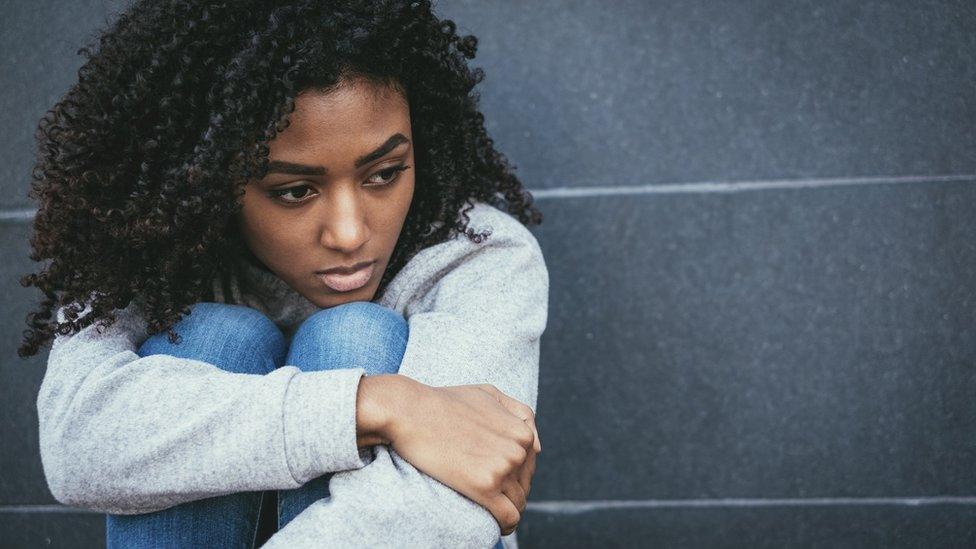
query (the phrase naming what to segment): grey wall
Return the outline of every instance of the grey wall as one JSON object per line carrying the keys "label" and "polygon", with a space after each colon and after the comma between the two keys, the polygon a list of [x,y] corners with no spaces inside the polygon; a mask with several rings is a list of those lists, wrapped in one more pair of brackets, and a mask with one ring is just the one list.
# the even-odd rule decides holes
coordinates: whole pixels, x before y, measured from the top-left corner
{"label": "grey wall", "polygon": [[[638,1],[442,1],[438,10],[481,38],[477,64],[487,70],[481,96],[492,134],[537,198],[547,218],[537,231],[551,274],[550,323],[543,340],[538,421],[544,446],[519,538],[525,547],[659,546],[664,547],[956,547],[976,545],[976,66],[976,7],[969,1]],[[38,296],[19,287],[15,277],[31,268],[26,257],[30,204],[26,198],[33,130],[40,115],[68,88],[81,61],[73,52],[118,4],[76,1],[47,6],[24,2],[6,6],[0,43],[3,59],[0,240],[4,289],[0,421],[0,544],[98,546],[103,535],[101,516],[59,507],[45,487],[37,453],[35,400],[45,357],[23,362],[15,354],[26,313]]]}

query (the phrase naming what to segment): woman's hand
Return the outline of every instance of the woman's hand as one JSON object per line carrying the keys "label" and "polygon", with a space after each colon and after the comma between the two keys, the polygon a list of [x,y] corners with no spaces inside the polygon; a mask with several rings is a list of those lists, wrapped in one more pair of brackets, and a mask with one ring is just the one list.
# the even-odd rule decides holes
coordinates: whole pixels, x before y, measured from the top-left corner
{"label": "woman's hand", "polygon": [[399,377],[398,390],[386,393],[385,398],[372,394],[378,404],[372,405],[386,408],[385,419],[376,425],[376,431],[405,459],[420,470],[486,508],[500,525],[502,536],[514,531],[525,508],[538,453],[541,448],[532,410],[524,404],[507,396],[492,385],[485,384],[433,387],[399,375],[393,376],[372,376],[362,380],[390,377]]}

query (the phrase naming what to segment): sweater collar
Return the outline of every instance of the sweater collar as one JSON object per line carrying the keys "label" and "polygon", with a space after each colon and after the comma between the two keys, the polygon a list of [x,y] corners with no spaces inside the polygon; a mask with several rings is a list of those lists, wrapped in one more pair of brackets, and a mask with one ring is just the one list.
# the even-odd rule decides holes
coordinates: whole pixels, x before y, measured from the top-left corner
{"label": "sweater collar", "polygon": [[[278,325],[289,338],[305,319],[321,309],[294,289],[256,258],[248,249],[238,255],[236,273],[232,289],[234,301],[258,310]],[[395,305],[394,291],[402,285],[401,271],[388,285],[383,295],[375,302],[391,308]]]}

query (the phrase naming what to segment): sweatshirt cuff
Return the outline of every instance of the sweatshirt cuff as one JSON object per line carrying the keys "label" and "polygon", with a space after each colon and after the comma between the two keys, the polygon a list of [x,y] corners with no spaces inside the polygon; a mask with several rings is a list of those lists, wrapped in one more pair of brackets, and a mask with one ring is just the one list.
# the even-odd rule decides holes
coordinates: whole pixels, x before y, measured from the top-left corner
{"label": "sweatshirt cuff", "polygon": [[330,472],[360,468],[367,465],[357,445],[356,420],[356,406],[359,383],[365,372],[363,368],[342,369],[307,372],[300,371],[292,377],[286,390],[283,414],[285,454],[289,469],[296,482],[303,484],[314,478]]}

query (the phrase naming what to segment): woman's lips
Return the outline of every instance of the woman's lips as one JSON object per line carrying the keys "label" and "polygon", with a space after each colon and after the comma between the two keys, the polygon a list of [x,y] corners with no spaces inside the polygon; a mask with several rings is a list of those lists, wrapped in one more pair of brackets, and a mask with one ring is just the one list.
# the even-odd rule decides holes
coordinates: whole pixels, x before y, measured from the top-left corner
{"label": "woman's lips", "polygon": [[326,285],[334,290],[342,292],[349,291],[360,288],[366,285],[372,277],[375,269],[376,262],[374,261],[367,266],[355,272],[348,274],[327,274],[317,273],[316,276]]}

